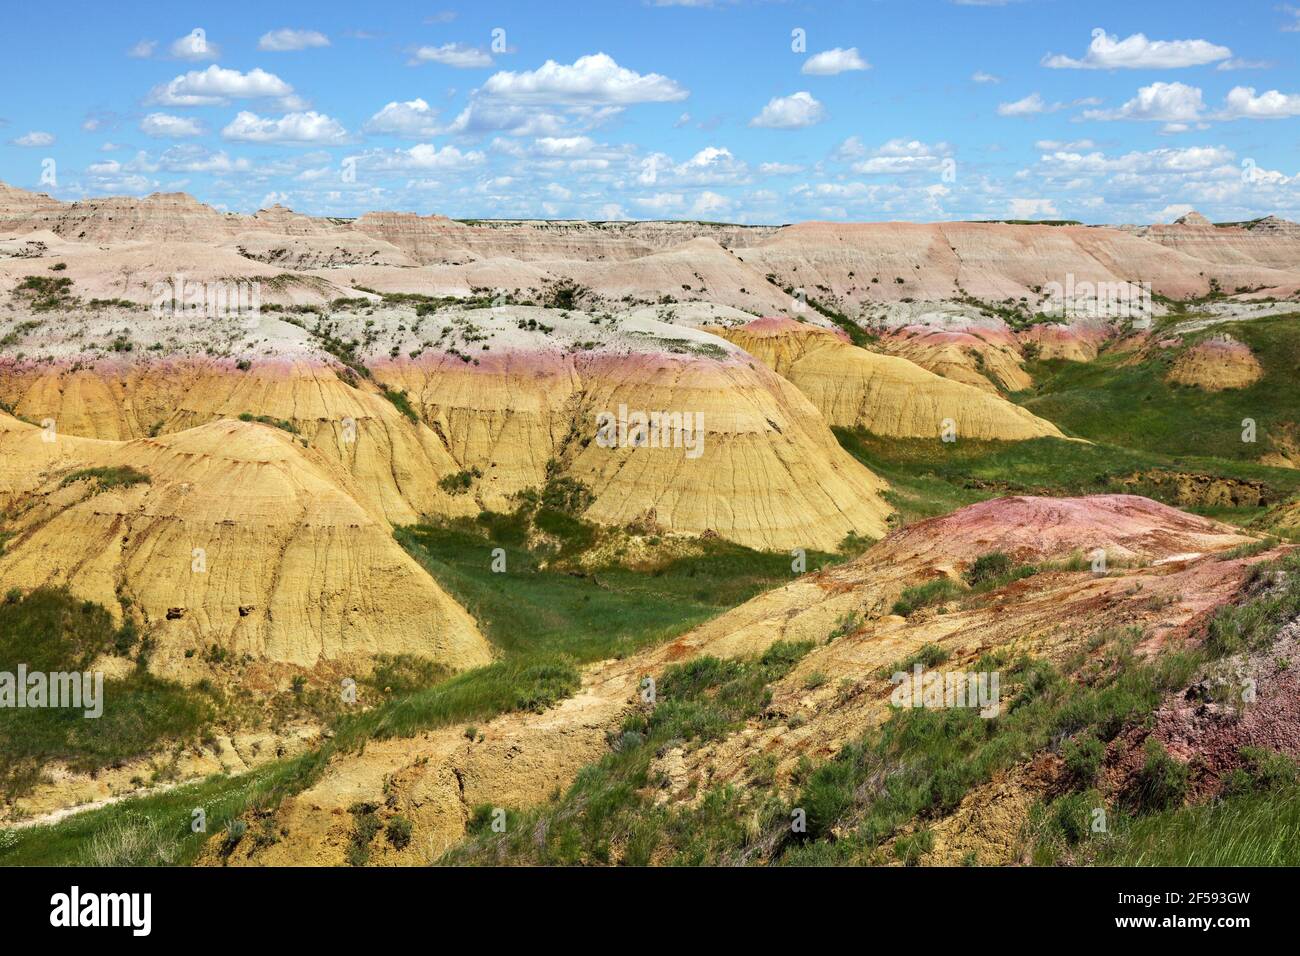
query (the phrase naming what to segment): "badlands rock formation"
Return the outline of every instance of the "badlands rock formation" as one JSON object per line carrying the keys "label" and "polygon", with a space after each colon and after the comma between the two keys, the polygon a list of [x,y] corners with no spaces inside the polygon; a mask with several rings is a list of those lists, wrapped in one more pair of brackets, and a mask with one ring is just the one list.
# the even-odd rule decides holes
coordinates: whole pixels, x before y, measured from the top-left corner
{"label": "badlands rock formation", "polygon": [[1099,319],[1085,319],[1066,324],[1052,323],[1035,324],[1018,334],[1018,338],[1022,345],[1035,348],[1039,357],[1045,360],[1058,359],[1080,362],[1087,362],[1096,358],[1100,348],[1115,334],[1112,323]]}
{"label": "badlands rock formation", "polygon": [[311,273],[322,280],[385,293],[437,293],[464,297],[480,292],[503,295],[517,300],[550,305],[559,289],[573,289],[581,306],[617,309],[624,303],[654,303],[679,300],[705,300],[756,314],[791,309],[792,299],[765,279],[763,273],[745,264],[711,238],[700,237],[663,251],[652,251],[634,259],[516,259],[512,257],[469,258],[412,269],[398,269],[368,265]]}
{"label": "badlands rock formation", "polygon": [[[68,241],[113,246],[178,242],[220,247],[244,259],[250,275],[268,276],[254,266],[316,271],[315,298],[294,300],[324,302],[357,285],[389,291],[462,294],[469,289],[526,290],[564,282],[577,283],[608,305],[629,296],[642,300],[716,301],[761,314],[792,314],[791,303],[780,288],[803,288],[808,295],[853,315],[870,306],[969,298],[990,303],[1008,301],[1037,305],[1049,283],[1151,281],[1154,292],[1180,299],[1214,290],[1286,295],[1300,289],[1300,238],[1293,224],[1270,218],[1243,226],[1217,227],[1189,220],[1171,226],[1135,228],[1019,225],[998,223],[866,224],[805,223],[780,227],[748,227],[701,223],[567,223],[451,220],[444,217],[391,212],[368,213],[355,220],[315,219],[276,206],[251,216],[221,213],[182,193],[63,202],[0,184],[0,236],[52,235]],[[135,274],[154,282],[167,271],[148,276],[148,262],[136,262]],[[234,261],[225,277],[245,275]]]}
{"label": "badlands rock formation", "polygon": [[0,396],[16,413],[32,421],[53,420],[64,434],[120,440],[170,434],[220,419],[246,416],[284,424],[355,483],[357,502],[378,520],[407,525],[425,514],[456,516],[476,513],[471,500],[453,497],[438,487],[439,479],[462,470],[434,431],[405,417],[371,382],[352,376],[329,356],[313,349],[299,328],[267,318],[263,324],[284,326],[286,354],[243,359],[184,356],[168,359],[151,358],[149,351],[133,352],[131,358],[64,359],[52,364],[0,366]]}
{"label": "badlands rock formation", "polygon": [[[321,661],[367,657],[380,653],[407,653],[432,658],[456,669],[487,663],[490,650],[472,618],[443,592],[393,540],[391,526],[356,503],[357,489],[320,455],[303,448],[281,429],[224,419],[168,436],[123,442],[81,438],[0,415],[0,488],[11,536],[0,559],[0,588],[60,585],[121,615],[127,606],[138,612],[159,644],[151,665],[161,673],[185,676],[198,670],[198,654],[214,643],[234,655],[310,667]],[[136,469],[146,480],[112,485],[110,476],[125,468]]]}
{"label": "badlands rock formation", "polygon": [[1022,366],[1023,357],[1017,337],[1002,323],[997,326],[968,325],[964,328],[953,328],[917,323],[889,329],[882,338],[882,348],[944,377],[996,394],[999,390],[1016,391],[1029,387],[1033,382]]}
{"label": "badlands rock formation", "polygon": [[774,234],[776,227],[750,227],[721,224],[678,222],[559,222],[486,220],[464,223],[441,216],[421,216],[411,213],[377,212],[365,214],[351,224],[353,230],[394,244],[421,264],[454,264],[483,259],[506,258],[524,260],[626,261],[669,249],[698,238],[707,238],[725,248],[752,243]]}
{"label": "badlands rock formation", "polygon": [[1057,427],[998,396],[932,373],[908,360],[855,347],[839,334],[818,327],[778,318],[766,319],[719,332],[796,385],[834,426],[864,428],[878,435],[914,438],[940,438],[946,420],[955,423],[957,437],[985,440],[1019,440],[1046,436],[1063,437]]}
{"label": "badlands rock formation", "polygon": [[[1300,233],[1295,224],[1271,216],[1252,223],[1217,226],[1198,213],[1194,212],[1178,219],[1173,225],[1154,225],[1138,230],[1137,234],[1189,257],[1211,264],[1213,268],[1206,273],[1219,278],[1225,269],[1235,274],[1239,270],[1249,271],[1259,266],[1286,271],[1294,271],[1297,263],[1296,246],[1300,241]],[[1225,291],[1232,291],[1239,287],[1253,289],[1259,284],[1239,279],[1232,285],[1220,280]]]}
{"label": "badlands rock formation", "polygon": [[[1227,291],[1244,288],[1291,295],[1300,285],[1295,263],[1300,261],[1300,241],[1290,236],[1241,230],[1221,243],[1235,251],[1231,256],[1212,244],[1213,255],[1202,245],[1172,248],[1166,241],[1107,227],[1022,225],[979,223],[875,223],[843,224],[815,222],[787,226],[767,240],[735,252],[742,260],[778,277],[782,285],[804,288],[808,294],[855,310],[867,304],[907,300],[943,300],[968,295],[985,302],[1020,301],[1038,304],[1044,288],[1073,276],[1076,282],[1151,282],[1153,291],[1177,300],[1212,292],[1211,278]],[[1172,230],[1200,227],[1167,227]]]}
{"label": "badlands rock formation", "polygon": [[[109,307],[20,334],[24,358],[0,360],[0,401],[31,421],[55,420],[61,432],[98,438],[122,439],[173,433],[221,418],[247,416],[283,423],[354,482],[357,500],[378,520],[407,525],[427,514],[454,517],[514,509],[516,494],[561,476],[583,483],[593,495],[585,517],[608,525],[648,518],[668,530],[715,534],[752,547],[834,549],[850,533],[877,538],[886,530],[885,484],[839,447],[821,415],[796,387],[741,350],[705,332],[658,322],[515,306],[492,309],[447,308],[426,316],[409,306],[376,309],[357,305],[330,318],[263,313],[253,318],[141,314]],[[603,447],[595,438],[600,413],[619,414],[674,415],[668,447]],[[354,343],[356,372],[329,351],[344,340]],[[462,473],[474,476],[468,494],[451,493],[442,483]],[[129,329],[129,353],[120,349],[124,327]],[[409,418],[393,400],[409,402]]]}
{"label": "badlands rock formation", "polygon": [[[406,740],[371,743],[362,754],[337,756],[315,785],[281,805],[273,822],[288,838],[255,853],[245,840],[227,862],[246,865],[342,863],[353,826],[347,808],[360,800],[380,804],[412,821],[414,836],[407,848],[378,847],[376,864],[427,863],[461,838],[476,805],[519,807],[540,803],[572,780],[581,766],[608,752],[607,738],[635,706],[642,676],[704,654],[728,658],[758,655],[777,640],[809,640],[818,645],[777,685],[765,717],[718,742],[661,755],[650,774],[669,783],[661,798],[689,803],[708,787],[749,782],[756,752],[776,757],[779,778],[786,779],[801,756],[827,760],[845,743],[886,718],[891,685],[878,672],[931,643],[950,653],[954,667],[996,647],[1060,656],[1099,629],[1157,621],[1152,640],[1170,640],[1237,588],[1254,558],[1221,562],[1212,555],[1249,540],[1231,528],[1133,496],[1098,496],[1076,499],[1013,498],[987,502],[898,531],[852,562],[812,573],[726,613],[665,646],[588,668],[581,692],[545,714],[501,716],[480,726],[474,741],[455,726]],[[1001,547],[1022,561],[1060,560],[1082,549],[1101,548],[1114,558],[1142,559],[1148,566],[1121,568],[1104,577],[1087,571],[1049,572],[1007,587],[971,605],[906,621],[888,612],[903,587],[940,574],[956,574],[979,555]],[[814,684],[809,675],[830,677]]]}
{"label": "badlands rock formation", "polygon": [[[647,516],[672,531],[711,532],[749,546],[770,549],[798,547],[834,549],[850,531],[875,538],[883,534],[889,508],[880,497],[886,485],[840,449],[819,411],[798,389],[746,353],[705,332],[641,320],[619,320],[615,326],[593,324],[599,317],[535,309],[508,308],[464,313],[490,350],[456,354],[435,349],[421,356],[378,360],[374,369],[378,381],[403,390],[460,463],[483,472],[473,491],[486,508],[505,511],[518,491],[546,483],[549,468],[584,483],[595,496],[586,518],[614,525]],[[702,426],[699,448],[688,448],[692,436],[670,434],[670,447],[634,446],[630,439],[605,448],[596,435],[601,414],[621,420],[637,413],[671,415]]]}

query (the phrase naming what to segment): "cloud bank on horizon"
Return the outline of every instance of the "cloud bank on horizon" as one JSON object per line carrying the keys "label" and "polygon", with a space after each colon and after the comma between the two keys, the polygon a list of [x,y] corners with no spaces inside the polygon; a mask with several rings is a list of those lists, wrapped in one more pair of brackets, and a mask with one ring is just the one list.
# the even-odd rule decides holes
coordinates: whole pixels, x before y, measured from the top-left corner
{"label": "cloud bank on horizon", "polygon": [[0,181],[67,199],[184,190],[219,208],[246,212],[278,202],[315,215],[353,216],[372,209],[400,209],[465,218],[683,218],[765,223],[804,220],[1076,219],[1086,222],[1166,222],[1194,207],[1219,221],[1275,214],[1300,219],[1300,7],[1261,0],[1201,11],[1180,2],[1008,3],[884,0],[873,5],[617,0],[570,6],[568,17],[506,3],[321,8],[310,3],[175,5],[128,18],[100,5],[75,12],[80,29],[50,32],[44,12],[27,7],[12,9],[0,50],[20,97],[0,107]]}

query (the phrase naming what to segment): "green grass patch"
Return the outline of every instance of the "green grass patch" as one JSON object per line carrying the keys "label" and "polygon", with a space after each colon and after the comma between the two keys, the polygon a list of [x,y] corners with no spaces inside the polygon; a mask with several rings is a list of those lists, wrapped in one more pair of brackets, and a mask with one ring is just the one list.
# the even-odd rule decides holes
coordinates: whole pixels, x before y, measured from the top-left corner
{"label": "green grass patch", "polygon": [[411,404],[405,390],[390,388],[383,385],[382,390],[383,396],[411,422],[419,422],[419,415]]}
{"label": "green grass patch", "polygon": [[112,466],[81,469],[64,476],[60,484],[66,486],[78,481],[87,480],[94,481],[101,491],[119,487],[128,487],[138,484],[151,482],[148,475],[131,466]]}
{"label": "green grass patch", "polygon": [[1282,501],[1300,492],[1300,471],[1259,465],[1251,461],[1167,455],[1102,443],[1087,443],[1047,437],[1018,442],[965,440],[947,443],[936,440],[885,438],[860,429],[832,429],[844,449],[892,484],[886,496],[905,524],[946,514],[979,501],[1010,495],[1071,496],[1105,493],[1141,494],[1186,510],[1242,525],[1266,519],[1267,507],[1208,507],[1180,504],[1172,486],[1159,484],[1140,486],[1121,480],[1152,471],[1195,474],[1260,483],[1269,502]]}
{"label": "green grass patch", "polygon": [[445,476],[438,481],[438,486],[444,491],[451,495],[461,495],[470,491],[475,480],[482,477],[482,471],[476,467]]}
{"label": "green grass patch", "polygon": [[292,422],[264,415],[256,415],[245,412],[238,416],[240,421],[247,422],[254,422],[281,429],[292,434],[298,434],[299,429]]}
{"label": "green grass patch", "polygon": [[[87,719],[86,708],[53,707],[31,708],[0,707],[0,790],[10,797],[27,791],[38,781],[43,767],[51,761],[62,761],[75,771],[90,772],[155,751],[168,742],[193,743],[199,739],[213,716],[209,699],[202,693],[156,677],[138,667],[124,677],[103,679],[102,716]],[[74,599],[65,589],[39,588],[24,596],[12,595],[0,605],[0,670],[16,675],[19,664],[25,664],[28,673],[86,672],[100,654],[128,652],[137,644],[133,629],[116,627],[107,611],[99,605]]]}
{"label": "green grass patch", "polygon": [[[473,615],[493,643],[509,655],[563,653],[583,662],[631,653],[640,648],[668,640],[771,587],[789,582],[794,576],[789,555],[760,552],[714,538],[699,543],[703,553],[669,559],[648,570],[615,565],[594,569],[581,569],[555,560],[557,552],[541,552],[527,549],[528,515],[483,514],[477,521],[407,527],[397,531],[397,540]],[[560,554],[573,550],[563,542],[588,545],[595,530],[560,511],[543,508],[537,512],[537,527],[561,538]],[[809,568],[837,560],[840,556],[815,552],[808,555]],[[505,572],[492,571],[496,548],[504,552]]]}
{"label": "green grass patch", "polygon": [[[1130,352],[1105,351],[1088,364],[1060,360],[1032,363],[1028,368],[1037,386],[1011,397],[1032,412],[1053,422],[1069,434],[1157,454],[1220,459],[1229,462],[1253,462],[1300,421],[1300,325],[1295,314],[1223,323],[1184,338],[1182,346],[1160,351],[1137,363]],[[1264,370],[1264,378],[1247,388],[1212,392],[1166,382],[1165,376],[1180,351],[1205,338],[1225,331],[1251,348]],[[1257,442],[1242,441],[1243,419],[1256,422]]]}
{"label": "green grass patch", "polygon": [[959,584],[946,577],[940,577],[905,589],[892,606],[891,613],[907,617],[924,608],[940,605],[959,598],[965,593],[965,589]]}

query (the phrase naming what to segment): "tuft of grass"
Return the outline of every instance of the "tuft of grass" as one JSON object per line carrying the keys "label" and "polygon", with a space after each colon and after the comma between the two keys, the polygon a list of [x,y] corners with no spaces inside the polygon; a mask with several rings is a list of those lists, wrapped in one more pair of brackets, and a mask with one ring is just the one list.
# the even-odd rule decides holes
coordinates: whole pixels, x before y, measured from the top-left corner
{"label": "tuft of grass", "polygon": [[107,466],[82,469],[70,473],[61,480],[61,487],[66,486],[78,481],[87,480],[96,482],[101,491],[119,487],[128,487],[142,483],[151,483],[148,475],[131,466]]}
{"label": "tuft of grass", "polygon": [[1088,862],[1108,866],[1300,866],[1300,786],[1291,783],[1272,790],[1254,791],[1199,805],[1152,814],[1133,821],[1120,821],[1113,838],[1103,842]]}
{"label": "tuft of grass", "polygon": [[1221,607],[1210,622],[1207,646],[1216,657],[1258,648],[1271,644],[1280,627],[1300,615],[1300,551],[1293,551],[1276,560],[1251,567],[1248,586],[1253,598],[1242,603]]}
{"label": "tuft of grass", "polygon": [[401,850],[410,844],[412,836],[412,825],[409,819],[401,815],[390,818],[385,827],[385,834],[390,844],[396,849]]}
{"label": "tuft of grass", "polygon": [[254,422],[278,428],[292,434],[298,434],[299,430],[293,422],[264,415],[257,415],[246,412],[238,416],[240,421],[247,422]]}
{"label": "tuft of grass", "polygon": [[476,467],[445,476],[438,481],[438,486],[444,491],[451,495],[459,495],[467,493],[472,487],[475,480],[483,476],[482,470]]}
{"label": "tuft of grass", "polygon": [[907,617],[924,608],[945,603],[961,596],[964,592],[962,587],[946,577],[939,577],[915,586],[906,588],[892,606],[891,613]]}
{"label": "tuft of grass", "polygon": [[1062,746],[1062,755],[1067,772],[1075,784],[1082,787],[1090,787],[1095,780],[1105,754],[1105,744],[1090,733],[1082,733],[1067,741]]}
{"label": "tuft of grass", "polygon": [[405,390],[390,388],[383,385],[382,394],[411,422],[419,423],[419,415],[411,404]]}
{"label": "tuft of grass", "polygon": [[920,648],[917,652],[902,660],[896,662],[891,666],[882,669],[878,672],[878,676],[886,679],[899,672],[909,672],[918,664],[927,669],[932,669],[946,662],[950,655],[945,649],[934,643],[928,643]]}
{"label": "tuft of grass", "polygon": [[1132,801],[1133,807],[1138,814],[1162,811],[1181,806],[1186,798],[1188,786],[1188,769],[1186,765],[1170,756],[1163,745],[1155,737],[1148,737],[1144,744],[1144,763],[1136,778]]}

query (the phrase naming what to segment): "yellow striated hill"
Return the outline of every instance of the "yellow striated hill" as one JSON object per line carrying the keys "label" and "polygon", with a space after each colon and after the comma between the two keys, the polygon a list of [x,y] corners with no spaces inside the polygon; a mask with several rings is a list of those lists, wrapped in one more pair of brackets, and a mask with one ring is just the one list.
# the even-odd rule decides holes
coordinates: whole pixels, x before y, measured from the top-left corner
{"label": "yellow striated hill", "polygon": [[411,422],[371,383],[353,376],[340,377],[345,370],[327,357],[304,352],[298,356],[259,361],[241,370],[233,360],[190,357],[162,360],[140,359],[42,365],[0,373],[0,392],[16,413],[34,421],[54,418],[60,433],[121,440],[176,432],[222,418],[258,416],[291,426],[295,434],[337,466],[336,471],[354,478],[357,501],[375,517],[396,524],[410,524],[426,513],[456,516],[476,513],[471,500],[453,497],[438,487],[438,480],[461,469],[436,434],[427,427]]}
{"label": "yellow striated hill", "polygon": [[835,332],[785,319],[764,319],[716,333],[742,347],[796,385],[809,398],[831,425],[862,428],[883,436],[930,438],[939,437],[945,418],[955,422],[957,438],[1015,440],[1062,435],[1055,426],[995,394],[934,374],[905,359],[856,348]]}
{"label": "yellow striated hill", "polygon": [[1011,392],[1022,390],[1032,385],[1032,379],[1022,366],[1023,358],[1016,338],[1005,325],[986,327],[972,325],[964,329],[952,329],[921,324],[911,324],[891,330],[883,336],[879,346],[888,353],[904,358],[938,375],[979,388],[996,395],[1001,390]]}
{"label": "yellow striated hill", "polygon": [[[282,429],[225,419],[159,438],[119,442],[49,434],[40,428],[0,414],[0,498],[6,509],[9,538],[0,561],[0,588],[61,585],[120,614],[123,600],[155,630],[158,647],[150,665],[161,673],[184,677],[197,674],[199,653],[213,643],[237,655],[310,667],[321,661],[368,657],[377,653],[406,653],[432,658],[456,669],[487,663],[490,649],[474,622],[393,540],[391,525],[356,503],[357,488],[318,453],[303,448]],[[126,467],[143,474],[147,480],[118,482]],[[99,475],[78,473],[103,468]]]}
{"label": "yellow striated hill", "polygon": [[[425,422],[445,440],[455,460],[481,471],[472,492],[490,510],[509,510],[513,494],[544,485],[552,473],[583,483],[595,497],[584,517],[610,525],[648,516],[665,529],[718,535],[760,549],[835,548],[849,532],[872,537],[883,535],[891,508],[881,498],[887,484],[841,450],[822,416],[801,392],[749,355],[704,332],[647,321],[626,322],[617,334],[596,339],[590,323],[538,310],[522,310],[556,324],[545,332],[522,334],[491,315],[476,319],[483,333],[499,329],[490,352],[479,352],[472,363],[446,353],[378,361],[373,367],[377,381],[405,391]],[[700,448],[635,446],[628,442],[605,448],[596,438],[600,415],[618,416],[623,408],[629,413],[682,415],[703,425]],[[575,349],[573,339],[592,334]]]}

